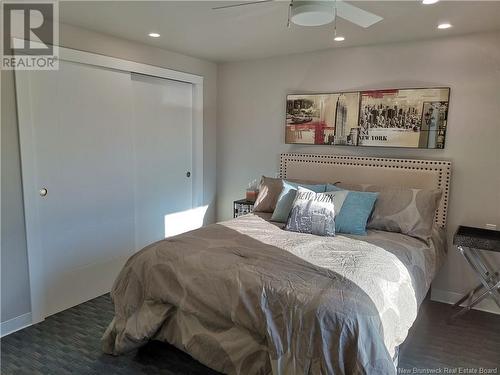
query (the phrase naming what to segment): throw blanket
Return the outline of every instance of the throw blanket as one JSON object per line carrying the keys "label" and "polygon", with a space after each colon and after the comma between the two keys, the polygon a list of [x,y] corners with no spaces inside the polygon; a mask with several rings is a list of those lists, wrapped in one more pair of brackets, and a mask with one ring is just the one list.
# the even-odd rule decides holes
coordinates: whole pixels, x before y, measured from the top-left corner
{"label": "throw blanket", "polygon": [[255,215],[247,215],[240,218],[202,228],[152,244],[130,258],[119,275],[111,292],[115,307],[115,317],[103,336],[103,351],[117,355],[139,347],[151,339],[167,340],[210,367],[227,374],[395,374],[393,359],[396,347],[404,341],[437,268],[438,257],[435,249],[416,239],[396,233],[373,231],[362,237],[350,236],[324,237],[285,231]]}

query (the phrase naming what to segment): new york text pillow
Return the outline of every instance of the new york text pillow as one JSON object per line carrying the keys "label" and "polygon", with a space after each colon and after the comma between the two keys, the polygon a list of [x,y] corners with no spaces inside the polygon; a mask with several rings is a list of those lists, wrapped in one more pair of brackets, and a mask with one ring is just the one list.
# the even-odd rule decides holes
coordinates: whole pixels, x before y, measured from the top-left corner
{"label": "new york text pillow", "polygon": [[345,197],[345,192],[341,191],[325,193],[318,193],[299,187],[294,201],[292,207],[285,229],[290,231],[313,234],[323,236],[335,236],[335,200],[341,202]]}

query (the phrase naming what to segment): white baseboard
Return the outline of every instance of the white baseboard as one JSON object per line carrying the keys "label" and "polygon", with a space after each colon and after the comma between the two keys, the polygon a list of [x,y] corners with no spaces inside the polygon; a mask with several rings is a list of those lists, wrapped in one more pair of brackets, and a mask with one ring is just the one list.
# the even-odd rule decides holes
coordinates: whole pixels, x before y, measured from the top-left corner
{"label": "white baseboard", "polygon": [[[431,288],[431,300],[445,303],[449,304],[453,304],[462,298],[463,295],[459,293],[442,290]],[[500,315],[500,309],[491,298],[486,298],[473,308],[475,309],[483,311]]]}
{"label": "white baseboard", "polygon": [[1,323],[0,333],[0,337],[3,337],[17,331],[32,325],[32,316],[30,312],[11,319]]}

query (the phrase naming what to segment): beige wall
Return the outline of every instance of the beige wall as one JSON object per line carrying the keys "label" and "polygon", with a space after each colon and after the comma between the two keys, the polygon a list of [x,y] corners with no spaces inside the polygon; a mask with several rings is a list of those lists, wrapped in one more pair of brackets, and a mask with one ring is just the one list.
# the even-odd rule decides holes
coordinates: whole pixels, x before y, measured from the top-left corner
{"label": "beige wall", "polygon": [[[247,183],[263,174],[274,176],[278,169],[280,152],[302,152],[452,160],[453,170],[448,226],[449,239],[459,224],[482,226],[486,223],[500,224],[500,33],[488,33],[420,42],[353,48],[346,48],[260,60],[219,65],[218,86],[217,172],[217,216],[219,220],[231,217],[231,201],[242,197]],[[287,93],[350,91],[364,89],[445,86],[451,87],[448,133],[445,150],[426,150],[316,146],[294,146],[284,144],[285,99]],[[455,250],[450,247],[448,262],[435,281],[433,290],[452,298],[477,282]]]}
{"label": "beige wall", "polygon": [[[1,322],[30,312],[30,302],[27,259],[20,170],[18,133],[17,124],[13,72],[2,71],[1,125],[2,145],[1,151],[2,169],[1,219],[2,223],[1,260],[2,281],[1,290]],[[205,222],[213,222],[215,215],[216,164],[216,101],[217,67],[214,63],[113,37],[61,24],[60,33],[60,46],[91,52],[200,75],[204,77],[204,196],[204,203],[209,205]]]}

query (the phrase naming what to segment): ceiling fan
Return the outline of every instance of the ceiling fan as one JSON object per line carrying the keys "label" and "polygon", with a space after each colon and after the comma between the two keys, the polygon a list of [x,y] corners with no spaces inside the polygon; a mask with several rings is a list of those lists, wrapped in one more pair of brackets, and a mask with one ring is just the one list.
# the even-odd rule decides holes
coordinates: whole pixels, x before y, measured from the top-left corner
{"label": "ceiling fan", "polygon": [[[337,16],[366,29],[384,18],[347,3],[341,0],[291,0],[288,9],[288,19],[287,26],[290,26],[290,22],[302,26],[318,26],[327,24],[332,22],[336,23]],[[252,1],[236,4],[232,4],[211,8],[217,10],[252,5],[256,5],[280,0],[261,0],[259,1]]]}

